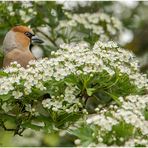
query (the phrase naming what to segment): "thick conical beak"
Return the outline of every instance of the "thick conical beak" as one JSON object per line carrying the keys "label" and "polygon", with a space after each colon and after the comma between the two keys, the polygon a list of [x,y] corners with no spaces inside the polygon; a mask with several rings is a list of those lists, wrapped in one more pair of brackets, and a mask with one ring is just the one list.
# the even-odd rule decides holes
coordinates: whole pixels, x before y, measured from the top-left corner
{"label": "thick conical beak", "polygon": [[38,38],[40,37],[36,36],[32,36],[31,40],[32,42],[32,44],[39,44],[44,43],[44,41]]}

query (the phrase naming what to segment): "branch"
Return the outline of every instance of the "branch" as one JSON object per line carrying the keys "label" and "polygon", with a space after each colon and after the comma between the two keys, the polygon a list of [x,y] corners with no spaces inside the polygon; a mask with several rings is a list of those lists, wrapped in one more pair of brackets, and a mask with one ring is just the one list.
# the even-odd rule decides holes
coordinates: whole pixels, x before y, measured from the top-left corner
{"label": "branch", "polygon": [[58,46],[52,38],[47,35],[42,31],[38,29],[36,29],[36,30],[46,37],[49,41],[50,40],[51,43],[58,48]]}
{"label": "branch", "polygon": [[15,131],[17,129],[10,129],[6,128],[6,127],[2,121],[1,124],[0,124],[5,131]]}

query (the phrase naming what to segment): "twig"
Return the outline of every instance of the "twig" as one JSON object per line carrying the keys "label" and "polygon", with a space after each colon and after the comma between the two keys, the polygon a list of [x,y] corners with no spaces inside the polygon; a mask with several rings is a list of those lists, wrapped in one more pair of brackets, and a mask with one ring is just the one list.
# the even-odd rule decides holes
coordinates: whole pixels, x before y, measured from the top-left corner
{"label": "twig", "polygon": [[6,128],[6,127],[2,121],[1,124],[2,128],[6,131],[15,131],[17,129],[10,129]]}

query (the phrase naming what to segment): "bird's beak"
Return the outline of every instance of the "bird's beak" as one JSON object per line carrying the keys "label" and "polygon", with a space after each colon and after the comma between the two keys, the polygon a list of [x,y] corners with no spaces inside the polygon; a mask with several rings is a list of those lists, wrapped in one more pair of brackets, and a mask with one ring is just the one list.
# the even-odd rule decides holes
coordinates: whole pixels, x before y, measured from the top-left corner
{"label": "bird's beak", "polygon": [[44,43],[43,39],[42,41],[38,36],[32,36],[31,40],[32,42],[32,44],[39,44]]}

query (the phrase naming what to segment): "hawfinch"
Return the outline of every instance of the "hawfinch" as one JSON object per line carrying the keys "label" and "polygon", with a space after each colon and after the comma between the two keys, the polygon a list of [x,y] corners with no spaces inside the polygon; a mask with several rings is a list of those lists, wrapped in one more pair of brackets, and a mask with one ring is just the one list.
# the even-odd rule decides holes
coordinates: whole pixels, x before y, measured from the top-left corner
{"label": "hawfinch", "polygon": [[15,26],[17,27],[13,27],[6,35],[3,42],[4,58],[3,63],[3,67],[5,67],[9,66],[11,62],[17,61],[22,67],[26,68],[27,65],[30,60],[35,60],[35,58],[31,52],[30,50],[30,46],[35,43],[43,43],[43,41],[36,36],[34,35],[33,31],[29,28],[25,26]]}

